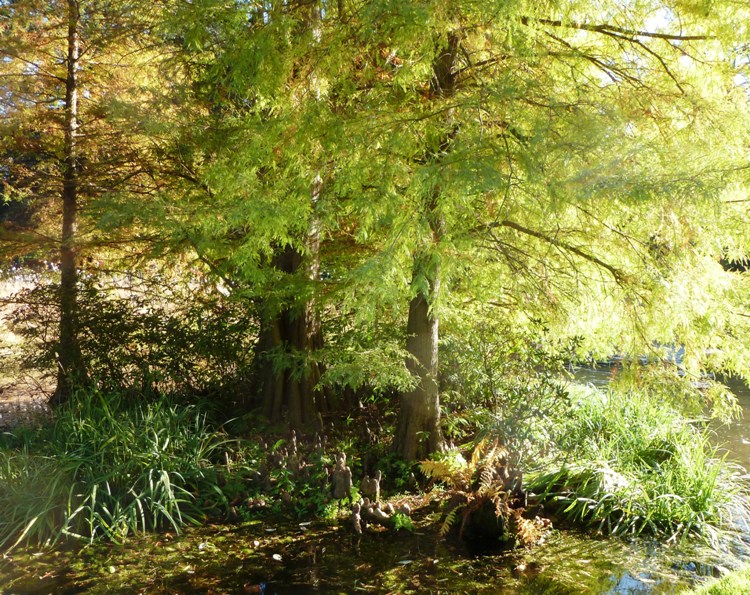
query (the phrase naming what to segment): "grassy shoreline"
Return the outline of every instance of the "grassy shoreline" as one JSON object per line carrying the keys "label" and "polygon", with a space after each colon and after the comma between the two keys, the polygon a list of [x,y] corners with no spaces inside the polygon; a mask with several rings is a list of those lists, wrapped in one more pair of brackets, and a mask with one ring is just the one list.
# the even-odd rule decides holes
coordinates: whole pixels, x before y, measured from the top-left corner
{"label": "grassy shoreline", "polygon": [[681,595],[745,595],[750,594],[750,563],[733,571],[718,579],[712,579],[700,586],[684,591]]}

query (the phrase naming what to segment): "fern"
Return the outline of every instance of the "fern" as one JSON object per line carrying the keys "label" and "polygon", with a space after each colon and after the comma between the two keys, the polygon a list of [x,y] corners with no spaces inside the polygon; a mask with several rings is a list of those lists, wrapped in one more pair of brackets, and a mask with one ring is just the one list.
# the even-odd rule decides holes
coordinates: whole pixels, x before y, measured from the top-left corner
{"label": "fern", "polygon": [[476,444],[474,449],[472,453],[471,462],[470,466],[475,469],[476,469],[483,457],[484,449],[488,439],[484,438]]}
{"label": "fern", "polygon": [[420,462],[420,469],[424,475],[431,479],[438,481],[442,481],[452,487],[457,487],[458,482],[456,470],[444,460],[435,461],[431,460]]}
{"label": "fern", "polygon": [[521,511],[513,509],[514,499],[512,489],[509,485],[509,478],[520,476],[517,470],[509,469],[511,457],[507,448],[497,440],[489,440],[485,438],[476,444],[468,461],[456,450],[439,455],[435,459],[422,462],[420,468],[427,478],[443,482],[451,488],[451,496],[439,533],[445,537],[460,520],[458,533],[460,538],[470,518],[484,507],[491,506],[496,517],[509,532],[506,538],[517,539],[522,543],[530,542],[525,534],[518,536],[514,534],[516,530],[525,531],[530,535],[535,535],[537,530],[534,524],[527,527],[525,521],[520,517]]}
{"label": "fern", "polygon": [[482,469],[480,476],[480,488],[489,488],[492,484],[495,477],[495,472],[494,468],[489,465],[485,465]]}
{"label": "fern", "polygon": [[445,537],[449,532],[454,524],[458,516],[458,512],[466,506],[462,504],[453,508],[447,513],[445,518],[440,528],[439,533],[440,537]]}

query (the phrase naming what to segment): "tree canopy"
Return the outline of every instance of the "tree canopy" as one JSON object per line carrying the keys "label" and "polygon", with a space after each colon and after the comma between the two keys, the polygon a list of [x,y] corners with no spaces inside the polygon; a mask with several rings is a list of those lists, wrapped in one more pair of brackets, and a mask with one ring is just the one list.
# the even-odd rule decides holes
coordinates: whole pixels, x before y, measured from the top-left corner
{"label": "tree canopy", "polygon": [[[251,304],[258,321],[256,386],[270,416],[303,428],[318,425],[320,414],[344,404],[341,394],[364,389],[399,395],[400,417],[394,448],[409,460],[441,448],[439,338],[489,317],[522,329],[542,321],[554,337],[580,337],[577,357],[654,354],[683,345],[687,372],[724,371],[749,377],[746,275],[721,264],[746,258],[750,247],[745,204],[748,137],[746,9],[732,2],[583,2],[365,1],[231,2],[220,0],[158,5],[135,22],[125,16],[144,6],[69,0],[82,26],[80,143],[78,149],[81,193],[98,198],[86,221],[103,245],[117,241],[126,250],[147,238],[151,258],[188,259],[200,274],[219,280],[232,299]],[[48,185],[60,188],[63,90],[67,59],[53,15],[57,5],[18,0],[0,5],[6,48],[1,66],[5,189],[25,188],[36,200]],[[55,220],[59,208],[44,205],[38,216]]]}

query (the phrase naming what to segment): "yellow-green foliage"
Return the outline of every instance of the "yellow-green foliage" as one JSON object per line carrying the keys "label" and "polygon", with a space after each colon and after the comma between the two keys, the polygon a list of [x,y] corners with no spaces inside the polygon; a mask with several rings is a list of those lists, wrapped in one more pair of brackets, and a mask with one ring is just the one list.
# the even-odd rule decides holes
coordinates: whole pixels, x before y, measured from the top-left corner
{"label": "yellow-green foliage", "polygon": [[683,595],[746,595],[750,594],[750,564],[726,575],[720,579],[711,581],[694,589],[684,592]]}
{"label": "yellow-green foliage", "polygon": [[450,498],[447,503],[447,510],[440,528],[440,534],[445,536],[460,519],[462,528],[468,517],[473,513],[489,503],[493,505],[497,517],[507,521],[511,510],[508,503],[509,496],[502,477],[498,475],[498,470],[508,466],[508,450],[496,440],[483,439],[476,444],[468,461],[458,450],[452,450],[447,453],[436,455],[435,459],[420,463],[421,470],[428,478],[445,483],[450,489]]}
{"label": "yellow-green foliage", "polygon": [[483,439],[476,444],[468,461],[464,457],[458,449],[451,450],[446,453],[439,453],[431,460],[420,462],[420,469],[428,478],[442,482],[451,487],[465,491],[469,490],[472,482],[478,479],[481,487],[489,487],[495,477],[495,470],[498,465],[504,466],[507,462],[508,450],[496,440]]}

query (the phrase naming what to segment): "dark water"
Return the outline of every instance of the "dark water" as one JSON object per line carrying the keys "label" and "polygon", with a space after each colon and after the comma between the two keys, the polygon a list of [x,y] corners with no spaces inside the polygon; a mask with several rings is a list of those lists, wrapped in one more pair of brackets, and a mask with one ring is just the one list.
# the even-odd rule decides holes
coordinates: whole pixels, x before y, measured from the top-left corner
{"label": "dark water", "polygon": [[5,580],[5,593],[340,593],[371,592],[414,593],[433,592],[551,594],[608,593],[674,593],[694,582],[698,576],[717,572],[717,566],[704,563],[707,551],[667,548],[649,542],[594,538],[567,532],[553,532],[543,546],[525,550],[472,553],[430,532],[403,535],[390,533],[356,536],[348,527],[319,525],[302,528],[292,525],[271,528],[259,522],[240,527],[201,528],[167,540],[152,537],[120,547],[97,546],[76,554],[58,553],[53,557],[25,552],[0,560],[0,581]]}

